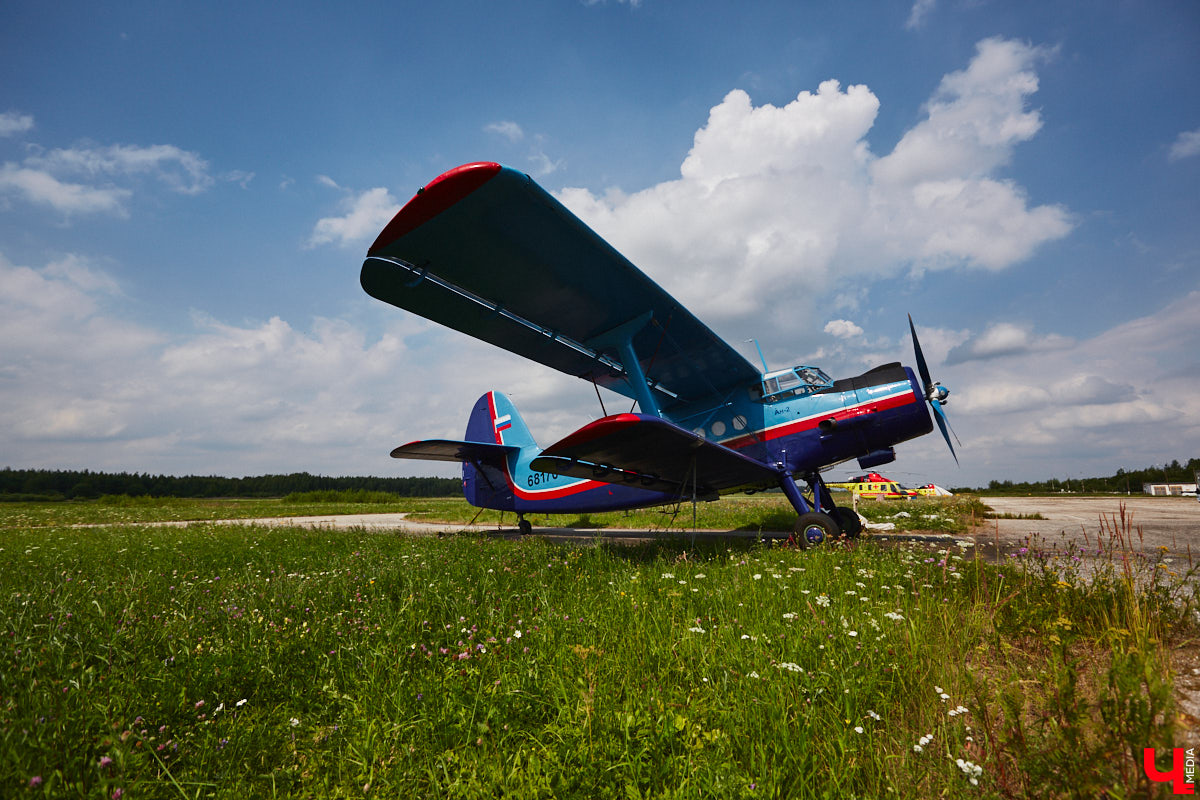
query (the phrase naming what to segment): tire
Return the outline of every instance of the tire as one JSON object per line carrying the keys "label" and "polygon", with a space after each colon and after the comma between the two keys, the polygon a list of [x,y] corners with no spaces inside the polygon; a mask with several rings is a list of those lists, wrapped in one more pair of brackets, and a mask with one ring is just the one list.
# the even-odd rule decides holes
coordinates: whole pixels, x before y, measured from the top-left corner
{"label": "tire", "polygon": [[834,519],[828,515],[820,512],[808,512],[799,516],[795,525],[796,539],[800,547],[805,548],[819,545],[829,539],[838,537],[841,531]]}
{"label": "tire", "polygon": [[859,536],[863,529],[862,521],[858,514],[850,508],[840,507],[835,507],[831,515],[833,519],[844,535],[850,538],[855,538]]}
{"label": "tire", "polygon": [[519,532],[522,536],[526,536],[532,534],[532,525],[530,521],[522,519],[518,523],[518,528]]}

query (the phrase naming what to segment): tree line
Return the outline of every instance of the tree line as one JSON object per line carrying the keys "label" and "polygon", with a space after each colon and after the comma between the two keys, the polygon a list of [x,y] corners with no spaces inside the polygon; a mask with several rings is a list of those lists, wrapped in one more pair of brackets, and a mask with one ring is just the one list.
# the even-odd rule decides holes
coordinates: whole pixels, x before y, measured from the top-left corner
{"label": "tree line", "polygon": [[988,484],[986,491],[991,493],[1034,494],[1067,492],[1076,493],[1086,492],[1105,493],[1142,493],[1144,483],[1195,483],[1200,469],[1200,458],[1192,458],[1182,465],[1178,459],[1162,465],[1133,470],[1119,469],[1112,476],[1085,478],[1052,478],[1036,482],[992,481]]}
{"label": "tree line", "polygon": [[461,480],[456,478],[420,477],[333,477],[312,475],[306,472],[236,478],[216,476],[173,476],[142,473],[110,473],[85,470],[27,470],[4,468],[0,473],[0,500],[33,500],[88,499],[108,495],[202,498],[211,497],[281,497],[294,493],[328,490],[359,490],[390,493],[406,497],[441,497],[461,494]]}

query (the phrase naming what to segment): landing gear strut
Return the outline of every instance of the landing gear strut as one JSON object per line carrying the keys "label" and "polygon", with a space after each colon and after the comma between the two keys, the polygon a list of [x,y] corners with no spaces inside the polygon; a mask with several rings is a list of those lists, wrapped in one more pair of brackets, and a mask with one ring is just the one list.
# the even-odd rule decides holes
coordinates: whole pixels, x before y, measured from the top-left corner
{"label": "landing gear strut", "polygon": [[795,527],[796,541],[802,547],[819,545],[828,539],[842,536],[855,537],[862,531],[861,521],[853,510],[837,506],[819,474],[814,472],[802,477],[809,485],[813,499],[811,504],[800,491],[791,475],[787,474],[781,475],[780,482],[781,488],[799,515]]}

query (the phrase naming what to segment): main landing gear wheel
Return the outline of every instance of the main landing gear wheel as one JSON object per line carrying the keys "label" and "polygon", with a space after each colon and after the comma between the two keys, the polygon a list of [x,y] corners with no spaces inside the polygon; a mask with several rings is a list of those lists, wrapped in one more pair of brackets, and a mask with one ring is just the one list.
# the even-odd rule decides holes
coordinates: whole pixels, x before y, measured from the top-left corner
{"label": "main landing gear wheel", "polygon": [[526,536],[532,534],[532,526],[531,522],[521,517],[518,522],[518,528],[519,532],[522,536]]}
{"label": "main landing gear wheel", "polygon": [[862,521],[856,512],[851,509],[843,507],[838,507],[832,510],[831,516],[844,535],[849,538],[855,538],[859,536],[863,529]]}
{"label": "main landing gear wheel", "polygon": [[801,548],[805,548],[822,544],[828,539],[835,538],[840,535],[841,531],[834,519],[828,515],[820,512],[807,512],[799,516],[795,524],[796,540]]}

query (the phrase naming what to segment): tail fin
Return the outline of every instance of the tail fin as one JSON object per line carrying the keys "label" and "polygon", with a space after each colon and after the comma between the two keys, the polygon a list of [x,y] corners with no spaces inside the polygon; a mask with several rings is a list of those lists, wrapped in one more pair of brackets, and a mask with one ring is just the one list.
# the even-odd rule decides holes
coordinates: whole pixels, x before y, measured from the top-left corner
{"label": "tail fin", "polygon": [[471,441],[494,443],[524,448],[538,446],[513,403],[501,392],[490,392],[479,398],[473,409],[468,422],[465,439]]}
{"label": "tail fin", "polygon": [[[506,396],[499,392],[489,392],[478,399],[469,418],[465,435],[465,441],[500,444],[523,449],[537,449],[537,444],[516,408]],[[515,507],[511,483],[512,457],[504,470],[490,464],[463,462],[463,489],[468,502],[475,506],[510,510]]]}

